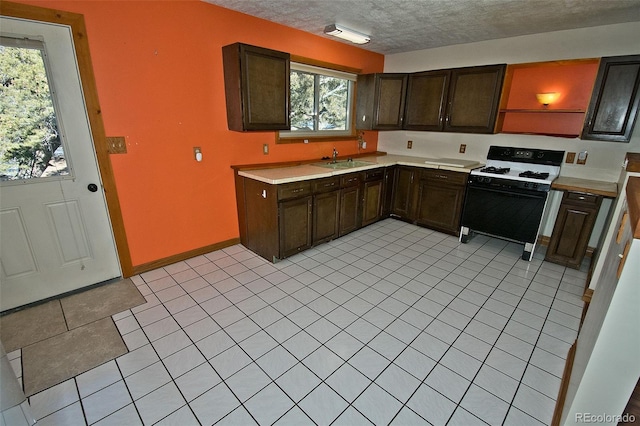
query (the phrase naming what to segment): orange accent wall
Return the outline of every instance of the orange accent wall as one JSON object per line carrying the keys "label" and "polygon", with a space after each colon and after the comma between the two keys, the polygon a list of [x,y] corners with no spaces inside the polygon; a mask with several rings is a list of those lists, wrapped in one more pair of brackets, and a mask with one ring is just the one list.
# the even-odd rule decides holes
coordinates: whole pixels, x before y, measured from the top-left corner
{"label": "orange accent wall", "polygon": [[[171,1],[47,1],[17,0],[23,3],[84,14],[102,111],[107,136],[125,136],[128,153],[111,157],[122,209],[133,265],[139,265],[234,238],[239,237],[232,165],[319,158],[330,154],[334,145],[342,155],[356,154],[357,141],[275,145],[275,132],[240,133],[227,130],[221,47],[236,42],[242,42],[358,69],[366,73],[383,71],[385,56],[195,0]],[[374,152],[377,148],[377,132],[367,132],[367,151]],[[193,146],[202,147],[203,162],[195,162]],[[270,155],[263,155],[263,143],[269,143]]]}

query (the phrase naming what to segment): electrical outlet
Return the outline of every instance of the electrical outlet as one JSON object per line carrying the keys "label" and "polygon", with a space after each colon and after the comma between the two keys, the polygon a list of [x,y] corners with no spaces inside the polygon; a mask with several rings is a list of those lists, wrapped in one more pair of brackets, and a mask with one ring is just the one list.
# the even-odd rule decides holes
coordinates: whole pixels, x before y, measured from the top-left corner
{"label": "electrical outlet", "polygon": [[412,141],[410,140],[408,141],[407,142],[407,149],[412,149]]}
{"label": "electrical outlet", "polygon": [[269,145],[267,144],[263,144],[263,153],[264,155],[268,155],[269,153]]}
{"label": "electrical outlet", "polygon": [[109,154],[126,154],[127,152],[125,137],[107,137],[108,150]]}
{"label": "electrical outlet", "polygon": [[583,151],[579,153],[578,152],[577,160],[576,164],[581,165],[582,165],[586,164],[588,153],[587,151]]}
{"label": "electrical outlet", "polygon": [[461,144],[459,149],[459,153],[465,153],[466,151],[466,144]]}
{"label": "electrical outlet", "polygon": [[574,152],[568,152],[566,156],[566,160],[565,161],[566,163],[573,164],[575,160],[576,153]]}

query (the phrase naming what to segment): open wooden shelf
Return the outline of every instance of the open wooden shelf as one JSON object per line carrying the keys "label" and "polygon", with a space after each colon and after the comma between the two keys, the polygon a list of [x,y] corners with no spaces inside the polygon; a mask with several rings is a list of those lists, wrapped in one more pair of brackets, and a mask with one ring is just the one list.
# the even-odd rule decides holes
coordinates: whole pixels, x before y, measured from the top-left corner
{"label": "open wooden shelf", "polygon": [[[581,134],[588,105],[598,69],[599,59],[585,59],[508,65],[507,69],[496,128],[496,132],[515,134],[531,134],[575,138]],[[561,94],[559,98],[553,105],[543,106],[537,101],[536,93],[557,92]]]}
{"label": "open wooden shelf", "polygon": [[584,114],[586,111],[583,109],[503,109],[498,112],[503,113],[580,113]]}

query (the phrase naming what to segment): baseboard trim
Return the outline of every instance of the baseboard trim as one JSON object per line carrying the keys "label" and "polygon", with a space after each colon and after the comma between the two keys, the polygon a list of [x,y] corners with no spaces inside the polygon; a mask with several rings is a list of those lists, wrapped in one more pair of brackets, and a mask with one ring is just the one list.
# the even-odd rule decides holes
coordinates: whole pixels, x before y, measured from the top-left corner
{"label": "baseboard trim", "polygon": [[136,275],[166,266],[198,256],[238,244],[240,243],[240,238],[235,238],[217,243],[192,250],[167,257],[139,265],[133,266],[132,271],[132,275]]}
{"label": "baseboard trim", "polygon": [[[549,236],[547,236],[539,235],[537,241],[537,245],[548,247],[551,239]],[[587,247],[585,254],[585,257],[591,258],[593,257],[596,250],[595,248],[591,247]]]}

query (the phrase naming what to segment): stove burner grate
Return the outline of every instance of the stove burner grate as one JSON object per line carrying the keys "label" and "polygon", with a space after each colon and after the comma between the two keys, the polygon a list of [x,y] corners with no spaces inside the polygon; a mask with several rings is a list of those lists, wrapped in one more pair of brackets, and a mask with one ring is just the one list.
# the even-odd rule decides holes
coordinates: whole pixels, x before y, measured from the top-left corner
{"label": "stove burner grate", "polygon": [[548,178],[549,174],[550,173],[542,172],[526,171],[519,174],[520,177],[523,177],[537,179],[541,179],[543,180]]}
{"label": "stove burner grate", "polygon": [[482,172],[496,174],[505,174],[509,173],[510,169],[511,168],[506,168],[489,166],[484,168],[480,170]]}

